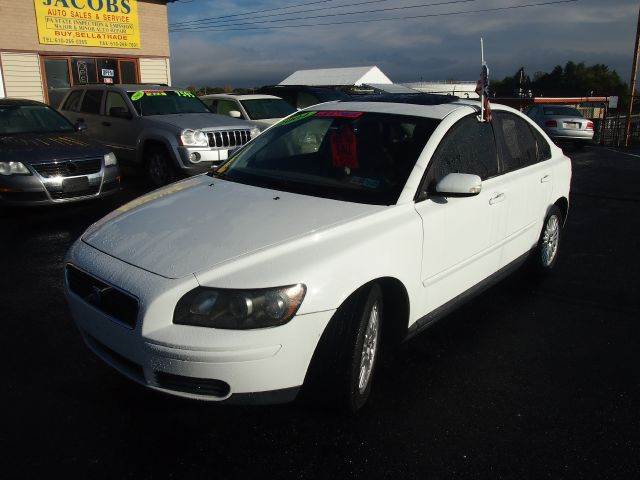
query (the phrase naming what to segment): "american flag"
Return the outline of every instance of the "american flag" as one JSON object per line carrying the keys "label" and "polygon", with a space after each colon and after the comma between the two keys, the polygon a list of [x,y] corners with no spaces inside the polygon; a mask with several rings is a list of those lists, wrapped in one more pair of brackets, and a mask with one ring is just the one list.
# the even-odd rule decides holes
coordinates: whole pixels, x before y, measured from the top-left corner
{"label": "american flag", "polygon": [[480,78],[477,83],[476,89],[476,93],[480,96],[483,104],[483,120],[489,122],[492,120],[492,114],[489,99],[489,73],[487,65],[483,64]]}

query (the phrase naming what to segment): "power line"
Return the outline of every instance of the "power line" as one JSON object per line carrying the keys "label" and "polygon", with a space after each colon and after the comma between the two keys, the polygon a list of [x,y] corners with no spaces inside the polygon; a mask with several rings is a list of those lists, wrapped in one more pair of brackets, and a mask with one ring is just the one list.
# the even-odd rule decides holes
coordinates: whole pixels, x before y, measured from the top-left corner
{"label": "power line", "polygon": [[354,20],[339,22],[332,22],[288,25],[255,27],[238,27],[220,28],[212,27],[193,30],[176,30],[171,33],[212,31],[216,32],[231,31],[271,30],[278,29],[297,28],[338,25],[381,22],[388,21],[404,20],[450,16],[479,13],[485,13],[542,6],[547,6],[579,2],[581,0],[556,0],[546,2],[491,8],[442,13],[392,17],[373,19]]}
{"label": "power line", "polygon": [[[265,18],[292,15],[302,13],[307,13],[331,9],[359,6],[367,4],[383,3],[393,0],[367,0],[354,3],[341,5],[318,7],[319,8],[301,10],[290,12],[284,12],[266,15],[262,15],[258,18]],[[207,19],[195,20],[187,22],[180,22],[180,24],[170,24],[169,27],[178,26],[178,29],[182,29],[182,27],[186,27],[199,26],[197,25],[192,25],[197,22],[202,22],[201,25],[210,26],[214,24],[226,24],[230,22],[232,23],[236,20],[230,19]],[[239,16],[250,15],[247,13],[243,14],[238,14],[233,16]],[[187,23],[190,25],[180,25]]]}
{"label": "power line", "polygon": [[[294,18],[273,20],[261,20],[250,22],[233,23],[231,26],[238,26],[280,22],[305,20],[312,19],[352,15],[367,14],[383,12],[404,10],[427,7],[474,2],[478,0],[448,0],[434,3],[427,3],[407,6],[391,7],[377,9],[357,11],[308,16]],[[198,30],[200,31],[204,28],[196,26],[187,26],[187,27],[170,30],[173,32],[178,31]],[[212,26],[206,25],[206,29],[224,26],[227,25],[214,25]]]}
{"label": "power line", "polygon": [[[260,13],[264,13],[305,6],[328,3],[336,1],[337,0],[316,0],[316,1],[300,3],[298,4],[274,8],[259,10],[250,11],[236,14],[225,15],[214,17],[210,17],[202,19],[187,21],[179,22],[169,25],[171,26],[180,25],[185,23],[189,23],[204,22],[208,20],[211,20],[234,17]],[[295,12],[289,12],[292,13],[297,13]]]}

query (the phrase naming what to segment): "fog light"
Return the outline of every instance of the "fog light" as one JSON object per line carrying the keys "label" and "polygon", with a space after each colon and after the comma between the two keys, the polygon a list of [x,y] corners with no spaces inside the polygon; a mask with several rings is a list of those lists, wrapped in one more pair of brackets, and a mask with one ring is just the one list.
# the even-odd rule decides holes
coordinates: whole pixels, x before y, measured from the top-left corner
{"label": "fog light", "polygon": [[200,153],[196,152],[193,152],[189,154],[189,158],[190,162],[194,163],[198,163],[201,159],[201,157]]}

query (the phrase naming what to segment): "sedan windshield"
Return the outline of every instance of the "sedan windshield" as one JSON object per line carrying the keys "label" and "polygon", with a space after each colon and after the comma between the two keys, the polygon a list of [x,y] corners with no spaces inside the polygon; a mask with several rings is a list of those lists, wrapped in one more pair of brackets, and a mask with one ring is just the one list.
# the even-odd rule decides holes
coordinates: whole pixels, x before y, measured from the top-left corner
{"label": "sedan windshield", "polygon": [[575,117],[582,118],[583,116],[577,109],[570,107],[559,106],[557,107],[544,107],[544,114],[548,116],[554,116]]}
{"label": "sedan windshield", "polygon": [[302,111],[284,120],[249,143],[213,174],[219,178],[277,190],[361,203],[388,205],[395,204],[424,146],[438,124],[438,120],[420,117],[365,112],[343,111]]}
{"label": "sedan windshield", "polygon": [[134,92],[127,92],[138,113],[143,116],[198,113],[212,113],[203,102],[192,93],[188,91],[172,90],[142,90]]}
{"label": "sedan windshield", "polygon": [[259,120],[275,118],[282,118],[296,111],[289,103],[281,99],[267,99],[258,99],[242,100],[241,102],[250,119],[255,120]]}
{"label": "sedan windshield", "polygon": [[5,105],[0,107],[0,135],[35,133],[54,133],[73,132],[75,127],[61,115],[49,107],[42,105]]}

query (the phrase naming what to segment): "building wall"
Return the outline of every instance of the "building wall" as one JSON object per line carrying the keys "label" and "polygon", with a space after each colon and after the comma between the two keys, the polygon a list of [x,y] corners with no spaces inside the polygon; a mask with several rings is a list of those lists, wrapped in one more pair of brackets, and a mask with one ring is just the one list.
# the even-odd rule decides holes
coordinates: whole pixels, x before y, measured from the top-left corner
{"label": "building wall", "polygon": [[147,58],[141,58],[139,67],[140,69],[140,81],[143,83],[151,83],[170,84],[170,74],[169,59]]}
{"label": "building wall", "polygon": [[169,44],[167,9],[166,3],[160,0],[138,0],[139,23],[141,35],[141,49],[124,49],[59,45],[41,45],[38,40],[38,36],[34,4],[33,0],[0,0],[0,50],[38,51],[50,53],[58,52],[92,54],[134,56],[155,56],[170,57]]}
{"label": "building wall", "polygon": [[39,61],[39,56],[35,53],[13,52],[1,52],[0,57],[5,87],[6,96],[13,97],[24,98],[44,102],[44,94]]}

